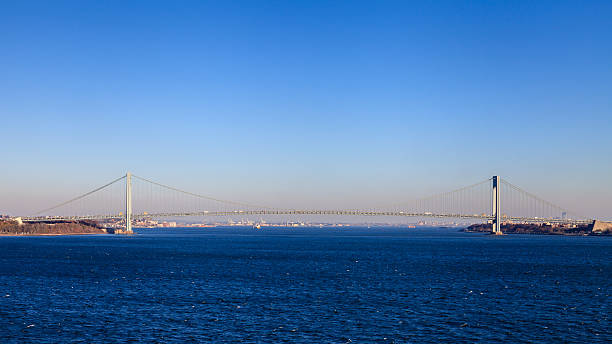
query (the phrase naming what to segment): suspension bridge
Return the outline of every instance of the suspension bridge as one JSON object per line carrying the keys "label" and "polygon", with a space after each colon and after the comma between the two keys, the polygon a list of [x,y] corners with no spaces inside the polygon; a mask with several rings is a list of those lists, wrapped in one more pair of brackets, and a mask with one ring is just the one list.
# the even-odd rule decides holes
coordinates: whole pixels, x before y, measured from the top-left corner
{"label": "suspension bridge", "polygon": [[524,223],[589,224],[594,220],[576,214],[530,193],[497,176],[479,182],[462,188],[424,198],[417,199],[384,208],[368,209],[293,209],[265,206],[221,199],[186,191],[134,175],[129,173],[77,197],[21,218],[25,222],[53,221],[104,220],[114,219],[124,221],[125,233],[132,233],[132,222],[136,219],[169,218],[188,216],[202,217],[225,216],[235,216],[300,215],[383,216],[429,218],[468,219],[490,222],[492,234],[501,234],[501,222]]}

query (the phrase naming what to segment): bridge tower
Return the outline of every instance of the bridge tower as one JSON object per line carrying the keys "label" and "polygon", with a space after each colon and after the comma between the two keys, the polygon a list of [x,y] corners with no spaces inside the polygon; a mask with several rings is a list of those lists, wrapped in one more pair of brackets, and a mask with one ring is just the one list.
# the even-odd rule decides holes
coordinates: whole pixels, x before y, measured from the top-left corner
{"label": "bridge tower", "polygon": [[493,220],[492,229],[492,233],[496,235],[502,235],[501,228],[501,216],[500,195],[501,179],[497,176],[492,176],[492,214]]}
{"label": "bridge tower", "polygon": [[125,217],[126,225],[125,234],[129,234],[133,233],[132,228],[132,192],[131,177],[131,173],[127,171],[126,178],[126,204]]}

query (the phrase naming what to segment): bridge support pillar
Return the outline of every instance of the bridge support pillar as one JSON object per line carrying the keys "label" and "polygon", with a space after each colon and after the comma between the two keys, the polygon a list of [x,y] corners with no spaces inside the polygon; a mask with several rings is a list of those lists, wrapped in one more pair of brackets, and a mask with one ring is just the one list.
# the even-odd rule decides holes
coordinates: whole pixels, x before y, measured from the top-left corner
{"label": "bridge support pillar", "polygon": [[500,195],[501,179],[497,176],[493,176],[492,181],[492,215],[493,219],[492,228],[492,233],[496,235],[502,235],[501,226],[501,218]]}
{"label": "bridge support pillar", "polygon": [[131,177],[131,173],[127,171],[126,178],[126,202],[125,221],[126,223],[125,234],[133,234],[132,225],[132,192]]}

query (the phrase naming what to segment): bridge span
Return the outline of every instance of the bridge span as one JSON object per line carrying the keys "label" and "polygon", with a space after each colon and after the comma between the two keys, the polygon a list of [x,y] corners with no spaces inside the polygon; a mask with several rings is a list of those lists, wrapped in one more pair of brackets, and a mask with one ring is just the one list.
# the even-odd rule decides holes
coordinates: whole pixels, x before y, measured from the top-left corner
{"label": "bridge span", "polygon": [[125,232],[132,232],[132,221],[136,219],[157,218],[239,216],[272,216],[276,215],[297,216],[356,216],[389,217],[441,218],[483,221],[490,223],[492,233],[501,234],[501,222],[521,223],[588,224],[594,220],[576,214],[540,198],[496,176],[465,187],[428,197],[416,199],[382,209],[290,209],[257,205],[248,203],[225,200],[186,191],[133,175],[129,173],[91,191],[74,198],[38,212],[31,216],[21,216],[23,222],[124,219],[126,225]]}

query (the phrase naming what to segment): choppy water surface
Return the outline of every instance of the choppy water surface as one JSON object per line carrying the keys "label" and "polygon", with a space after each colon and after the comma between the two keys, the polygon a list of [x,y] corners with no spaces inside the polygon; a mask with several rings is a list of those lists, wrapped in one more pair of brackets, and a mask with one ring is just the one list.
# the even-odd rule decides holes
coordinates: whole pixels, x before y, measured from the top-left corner
{"label": "choppy water surface", "polygon": [[310,229],[306,230],[198,229],[157,230],[140,230],[136,236],[0,237],[0,343],[27,342],[44,343],[78,341],[100,343],[124,341],[167,342],[300,342],[306,343],[437,342],[606,342],[612,341],[609,324],[612,305],[610,294],[612,283],[612,240],[608,238],[541,236],[512,236],[496,237],[438,229]]}

